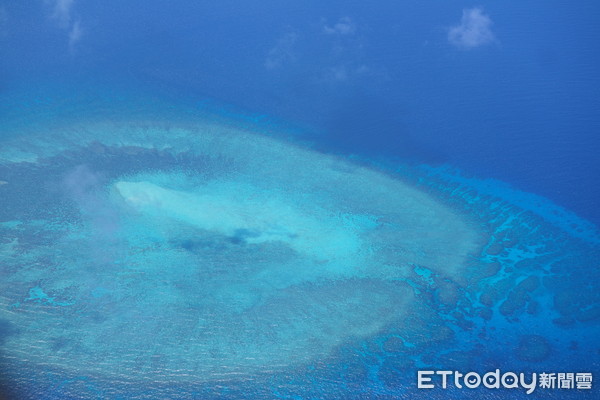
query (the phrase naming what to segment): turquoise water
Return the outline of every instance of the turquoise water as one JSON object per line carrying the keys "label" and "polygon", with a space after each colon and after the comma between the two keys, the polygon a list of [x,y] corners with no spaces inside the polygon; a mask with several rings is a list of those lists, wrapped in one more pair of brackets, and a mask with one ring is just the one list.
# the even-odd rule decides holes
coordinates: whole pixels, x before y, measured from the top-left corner
{"label": "turquoise water", "polygon": [[[600,347],[600,230],[599,52],[600,8],[594,0],[571,3],[554,1],[454,3],[425,0],[414,2],[313,2],[165,1],[0,0],[0,399],[502,399],[507,398],[598,399]],[[526,389],[449,388],[418,389],[420,370],[489,372],[593,374],[592,389]]]}
{"label": "turquoise water", "polygon": [[2,266],[0,321],[4,385],[14,398],[373,398],[465,397],[593,397],[595,392],[540,389],[528,396],[521,389],[506,391],[435,389],[433,393],[415,388],[417,369],[453,369],[483,373],[496,369],[519,372],[598,372],[598,317],[597,264],[599,236],[595,226],[541,197],[520,192],[501,182],[478,180],[452,168],[379,162],[322,152],[303,139],[301,128],[201,101],[180,98],[175,102],[163,93],[89,87],[83,91],[13,91],[3,101],[15,111],[3,124],[7,131],[0,154]]}

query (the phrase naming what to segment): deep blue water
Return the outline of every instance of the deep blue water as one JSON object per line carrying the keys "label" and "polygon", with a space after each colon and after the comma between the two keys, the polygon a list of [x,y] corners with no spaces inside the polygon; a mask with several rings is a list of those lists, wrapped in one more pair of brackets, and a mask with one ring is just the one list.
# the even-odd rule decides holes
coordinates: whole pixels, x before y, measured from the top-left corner
{"label": "deep blue water", "polygon": [[[0,344],[8,355],[2,360],[6,386],[23,398],[404,398],[406,396],[431,396],[415,389],[416,369],[428,367],[485,370],[594,372],[599,380],[598,225],[600,224],[600,5],[593,2],[536,1],[500,4],[496,2],[0,1],[1,286]],[[266,359],[255,364],[212,354],[211,360],[229,360],[241,377],[229,380],[215,373],[217,361],[202,366],[188,364],[184,351],[169,354],[172,338],[185,335],[191,319],[214,306],[190,296],[185,307],[174,300],[181,293],[195,293],[200,283],[224,273],[224,282],[242,280],[239,299],[217,284],[211,290],[238,305],[224,310],[229,319],[249,304],[260,305],[257,323],[221,321],[225,331],[243,330],[241,337],[223,335],[225,344],[239,351],[252,342],[252,328],[262,335],[270,315],[281,326],[294,325],[304,300],[314,297],[319,311],[329,297],[334,305],[329,314],[315,311],[310,335],[302,327],[273,332],[299,345],[286,349],[302,360],[287,364],[275,346],[259,352]],[[416,241],[410,276],[395,277],[389,269],[410,260],[412,247],[396,250],[393,234],[428,237],[419,225],[402,227],[409,219],[390,210],[403,208],[387,191],[373,205],[343,199],[348,193],[367,196],[376,181],[345,162],[382,171],[420,190],[455,212],[477,236],[469,261],[458,276],[426,256],[441,257],[450,240]],[[330,274],[298,283],[294,276],[268,278],[255,288],[245,274],[210,270],[206,276],[185,275],[191,259],[248,260],[248,268],[263,263],[258,255],[294,266],[320,253],[323,258],[314,262],[334,266],[346,262],[341,250],[318,246],[335,236],[338,222],[343,232],[370,237],[370,215],[381,214],[376,250],[364,261],[382,276],[371,271],[337,284]],[[290,151],[290,164],[277,164],[277,151],[261,153],[247,144],[254,167],[225,141],[196,148],[205,122],[277,138],[342,160],[332,171],[355,171],[355,175],[339,180],[319,175],[316,156]],[[140,324],[139,336],[173,325],[173,331],[161,331],[152,351],[133,345],[130,353],[122,349],[135,342],[135,332],[114,342],[108,339],[122,318],[124,325]],[[390,285],[413,287],[418,306],[400,320],[387,321],[386,301],[402,302]],[[185,204],[226,204],[229,226],[186,214]],[[47,322],[53,329],[39,339],[57,357],[48,366],[37,360],[28,365],[26,350]],[[374,315],[372,330],[337,338],[334,327]],[[67,365],[89,364],[90,343],[96,343],[99,358],[124,351],[122,358],[107,358],[100,368],[74,372]],[[436,398],[509,398],[508,392],[435,391]],[[223,186],[208,189],[209,197],[197,190],[186,174],[215,177]],[[356,316],[335,293],[372,297]],[[179,361],[199,377],[165,379]],[[541,393],[556,398],[593,398],[598,395],[583,391]],[[124,265],[147,278],[109,280]],[[306,171],[315,171],[315,182],[292,173],[306,156]],[[163,198],[159,208],[137,204],[138,195]],[[106,373],[118,366],[135,378],[114,380]],[[113,198],[115,190],[142,215],[132,214]],[[82,334],[93,323],[106,324],[98,337]],[[41,157],[36,161],[15,156],[15,147]],[[255,191],[258,199],[241,203],[237,194]],[[340,249],[352,249],[352,237],[340,236]],[[294,228],[314,233],[304,243]],[[334,209],[342,216],[327,218],[320,209]],[[438,229],[458,229],[450,217]],[[289,307],[265,306],[285,298]],[[173,321],[151,309],[172,311]],[[79,275],[78,260],[86,259],[87,269]],[[178,266],[174,273],[159,268],[163,264]],[[114,124],[115,128],[96,128],[96,122]],[[363,185],[363,192],[348,192],[353,185]],[[158,281],[173,285],[153,291]],[[268,371],[268,361],[285,365]],[[62,323],[67,324],[63,336],[56,334]],[[287,259],[292,249],[300,259]]]}

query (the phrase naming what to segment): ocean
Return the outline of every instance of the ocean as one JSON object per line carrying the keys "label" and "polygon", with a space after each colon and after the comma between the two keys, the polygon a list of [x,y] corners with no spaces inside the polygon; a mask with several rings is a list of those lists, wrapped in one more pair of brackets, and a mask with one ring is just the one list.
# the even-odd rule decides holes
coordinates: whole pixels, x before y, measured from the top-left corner
{"label": "ocean", "polygon": [[[0,0],[0,399],[212,399],[597,398],[600,367],[600,300],[598,258],[600,251],[600,137],[600,57],[594,44],[600,39],[600,6],[590,0],[574,4],[537,0],[523,4],[411,2],[317,2],[165,1]],[[530,394],[525,384],[537,382]]]}

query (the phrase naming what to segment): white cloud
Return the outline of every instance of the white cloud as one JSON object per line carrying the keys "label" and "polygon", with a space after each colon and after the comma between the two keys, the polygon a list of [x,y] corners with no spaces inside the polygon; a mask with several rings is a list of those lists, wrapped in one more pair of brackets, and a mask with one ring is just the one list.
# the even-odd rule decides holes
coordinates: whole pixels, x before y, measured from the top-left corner
{"label": "white cloud", "polygon": [[334,66],[328,69],[324,75],[325,81],[332,82],[345,82],[349,80],[361,76],[368,75],[372,72],[369,67],[363,64],[359,65],[342,64],[340,65]]}
{"label": "white cloud", "polygon": [[75,0],[50,0],[50,2],[53,7],[52,18],[56,19],[61,27],[68,28],[70,24],[71,20],[71,14],[73,5]]}
{"label": "white cloud", "polygon": [[278,39],[278,40],[274,47],[270,49],[264,64],[266,68],[270,70],[279,68],[286,64],[295,60],[294,48],[299,35],[294,32],[288,32]]}
{"label": "white cloud", "polygon": [[80,20],[73,15],[73,8],[76,0],[44,0],[52,10],[49,17],[56,22],[58,26],[66,32],[68,37],[69,50],[72,52],[77,44],[81,39],[84,31]]}
{"label": "white cloud", "polygon": [[308,82],[319,85],[326,84],[336,85],[341,84],[349,84],[361,80],[389,80],[389,74],[382,68],[369,62],[365,54],[365,41],[363,34],[349,17],[342,17],[334,25],[328,25],[324,18],[319,23],[312,24],[299,35],[299,31],[291,28],[277,39],[275,44],[268,52],[263,64],[266,69],[273,72],[287,72],[296,73]]}
{"label": "white cloud", "polygon": [[318,83],[334,84],[341,84],[354,81],[358,79],[365,79],[383,81],[389,79],[389,76],[385,70],[380,68],[374,68],[365,64],[355,63],[348,62],[324,68],[317,80]]}
{"label": "white cloud", "polygon": [[341,82],[346,81],[349,79],[349,72],[347,67],[343,65],[339,66],[337,66],[330,68],[329,73],[326,77],[326,80]]}
{"label": "white cloud", "polygon": [[351,18],[347,17],[343,17],[338,20],[338,22],[331,26],[323,24],[323,32],[327,34],[336,35],[350,35],[356,33],[356,25]]}
{"label": "white cloud", "polygon": [[483,13],[483,9],[477,8],[464,9],[462,16],[461,23],[450,28],[448,32],[448,41],[453,45],[462,49],[472,49],[494,42],[495,38],[491,30],[493,23],[489,16]]}
{"label": "white cloud", "polygon": [[79,42],[81,38],[83,33],[79,19],[73,23],[71,28],[69,32],[69,47],[72,51],[74,50],[74,46]]}

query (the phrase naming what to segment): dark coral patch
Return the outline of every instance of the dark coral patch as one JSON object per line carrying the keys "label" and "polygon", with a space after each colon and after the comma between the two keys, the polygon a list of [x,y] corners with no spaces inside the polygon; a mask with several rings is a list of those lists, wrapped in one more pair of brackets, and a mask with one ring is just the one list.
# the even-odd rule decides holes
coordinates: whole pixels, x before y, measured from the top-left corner
{"label": "dark coral patch", "polygon": [[517,359],[518,358],[523,361],[532,362],[539,362],[548,358],[551,352],[551,347],[547,339],[539,335],[523,335],[516,350]]}

